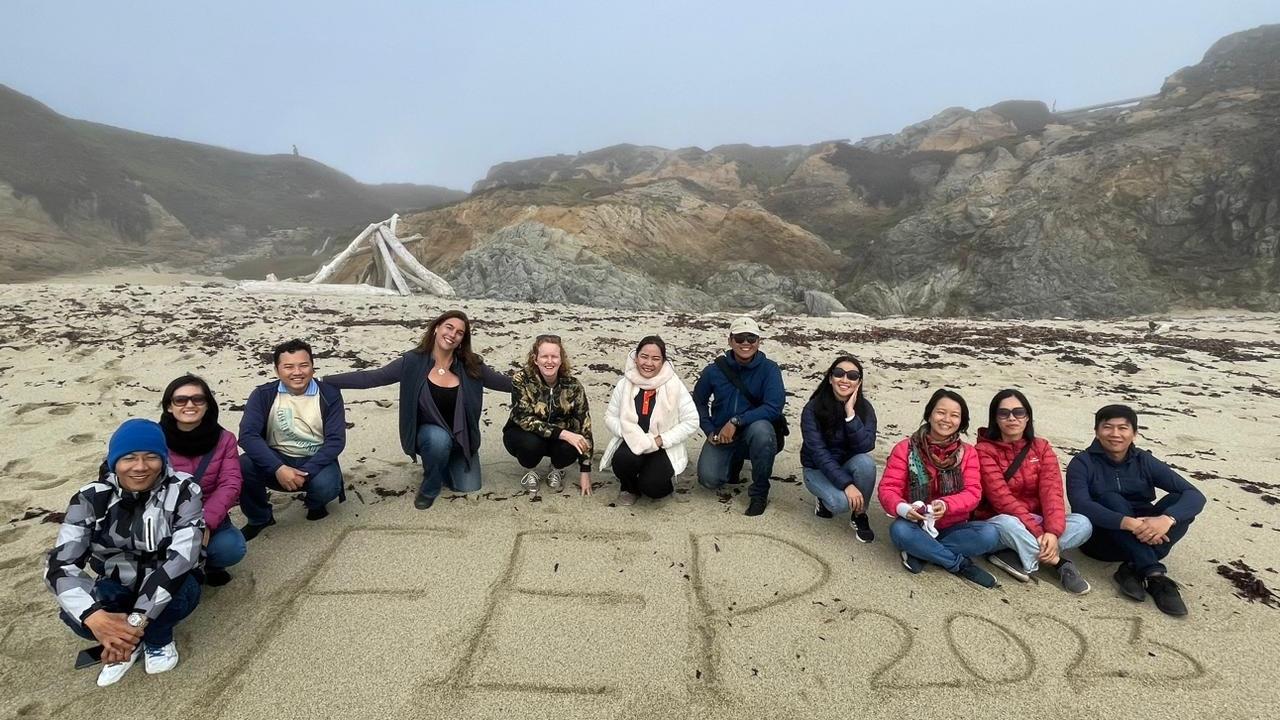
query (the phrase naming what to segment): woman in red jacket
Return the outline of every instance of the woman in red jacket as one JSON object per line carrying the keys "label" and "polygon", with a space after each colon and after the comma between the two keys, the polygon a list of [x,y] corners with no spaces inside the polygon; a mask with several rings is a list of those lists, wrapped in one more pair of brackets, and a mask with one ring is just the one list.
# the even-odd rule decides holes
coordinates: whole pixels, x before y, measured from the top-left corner
{"label": "woman in red jacket", "polygon": [[977,448],[984,497],[974,515],[976,519],[985,520],[997,528],[1003,549],[987,559],[1023,583],[1043,564],[1054,568],[1064,589],[1077,594],[1088,592],[1090,588],[1071,561],[1062,556],[1062,551],[1080,546],[1091,536],[1091,522],[1081,514],[1066,512],[1062,474],[1057,458],[1048,441],[1034,435],[1032,406],[1022,392],[1014,389],[1003,389],[990,402],[988,426],[979,430]]}
{"label": "woman in red jacket", "polygon": [[991,588],[998,584],[993,576],[972,562],[971,558],[983,556],[999,547],[998,530],[990,523],[968,521],[968,516],[982,499],[978,460],[973,446],[962,441],[961,436],[969,427],[969,413],[964,399],[954,391],[939,388],[928,401],[923,414],[924,422],[918,430],[893,448],[880,481],[878,499],[888,514],[896,517],[890,527],[890,539],[900,551],[903,564],[912,573],[921,573],[927,560],[982,587]]}
{"label": "woman in red jacket", "polygon": [[247,553],[244,536],[228,517],[229,510],[238,504],[242,482],[236,435],[219,425],[217,402],[208,384],[198,376],[188,374],[175,379],[166,387],[161,400],[162,413],[159,422],[165,436],[169,454],[169,463],[175,470],[191,474],[201,487],[205,527],[203,539],[205,550],[205,582],[217,586],[229,582],[231,577],[226,568],[238,563]]}

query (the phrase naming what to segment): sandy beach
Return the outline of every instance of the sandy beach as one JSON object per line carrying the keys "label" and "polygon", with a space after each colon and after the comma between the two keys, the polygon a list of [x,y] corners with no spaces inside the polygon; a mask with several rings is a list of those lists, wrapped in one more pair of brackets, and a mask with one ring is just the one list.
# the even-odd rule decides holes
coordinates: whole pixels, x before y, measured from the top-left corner
{"label": "sandy beach", "polygon": [[[473,496],[445,494],[429,512],[411,507],[421,469],[402,454],[396,436],[395,387],[345,393],[350,430],[342,463],[349,499],[322,522],[305,522],[301,501],[275,493],[278,523],[256,539],[226,587],[207,588],[197,612],[177,629],[181,665],[155,678],[136,668],[112,689],[95,688],[96,670],[73,670],[74,653],[86,644],[62,626],[41,575],[58,526],[48,521],[94,473],[114,427],[129,417],[156,417],[164,384],[187,370],[204,376],[218,395],[224,426],[235,431],[249,389],[271,377],[270,346],[296,336],[314,344],[318,375],[381,365],[416,343],[430,317],[457,306],[474,317],[474,348],[500,371],[515,367],[538,332],[560,333],[591,398],[599,450],[607,438],[602,414],[626,353],[644,333],[663,334],[687,386],[725,343],[726,318],[428,298],[314,297],[246,294],[230,284],[140,272],[0,288],[0,718],[162,717],[661,718],[1008,717],[1012,702],[1039,716],[1261,717],[1280,707],[1275,675],[1280,663],[1280,606],[1247,601],[1217,568],[1240,561],[1270,588],[1280,587],[1280,448],[1280,317],[1231,311],[1114,322],[776,318],[765,322],[765,353],[783,366],[793,433],[777,463],[770,507],[761,518],[744,518],[745,485],[721,498],[692,479],[701,433],[690,444],[691,462],[670,499],[615,508],[616,479],[596,469],[592,497],[569,491],[532,500],[518,492],[519,468],[500,443],[509,398],[489,392],[482,421],[484,488]],[[1171,557],[1170,574],[1181,583],[1191,616],[1176,620],[1120,597],[1109,579],[1113,567],[1079,559],[1093,593],[1071,597],[1052,580],[1020,585],[997,572],[1003,587],[984,592],[936,568],[912,577],[899,565],[881,508],[873,503],[874,544],[857,544],[845,520],[818,520],[800,478],[798,416],[826,366],[839,351],[851,351],[866,363],[866,392],[881,419],[876,461],[917,425],[928,394],[944,384],[964,394],[974,414],[970,442],[996,389],[1022,387],[1034,403],[1037,433],[1051,439],[1063,464],[1090,442],[1092,414],[1102,404],[1127,401],[1141,413],[1141,445],[1179,469],[1209,496],[1207,508]]]}

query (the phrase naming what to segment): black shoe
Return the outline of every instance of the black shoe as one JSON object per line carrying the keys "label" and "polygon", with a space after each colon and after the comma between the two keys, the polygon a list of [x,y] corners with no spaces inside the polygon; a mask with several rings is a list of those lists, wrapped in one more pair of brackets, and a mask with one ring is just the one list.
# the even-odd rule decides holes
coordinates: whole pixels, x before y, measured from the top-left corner
{"label": "black shoe", "polygon": [[1181,596],[1176,583],[1164,575],[1154,575],[1146,578],[1146,590],[1151,596],[1158,608],[1167,615],[1180,617],[1187,615],[1188,610]]}
{"label": "black shoe", "polygon": [[734,477],[728,479],[725,484],[732,485],[737,485],[744,484],[745,480],[739,475],[735,475]]}
{"label": "black shoe", "polygon": [[248,523],[241,528],[241,532],[246,542],[250,541],[269,526],[275,525],[274,519],[272,519],[263,524],[258,524]]}
{"label": "black shoe", "polygon": [[1031,578],[1029,574],[1022,568],[1021,559],[1015,551],[1009,549],[1005,549],[990,555],[986,556],[987,561],[1020,582],[1029,582]]}
{"label": "black shoe", "polygon": [[833,513],[827,508],[825,506],[820,499],[816,500],[815,515],[817,518],[829,519],[833,517]]}
{"label": "black shoe", "polygon": [[750,499],[749,505],[744,514],[747,516],[759,516],[765,511],[768,501],[767,497],[754,497]]}
{"label": "black shoe", "polygon": [[1147,593],[1142,579],[1137,576],[1128,562],[1122,562],[1113,576],[1122,594],[1137,602],[1145,601]]}
{"label": "black shoe", "polygon": [[995,577],[985,570],[975,564],[971,561],[966,559],[960,568],[955,574],[971,582],[984,588],[990,589],[996,587],[998,583]]}
{"label": "black shoe", "polygon": [[210,567],[205,569],[205,584],[209,586],[223,586],[230,582],[232,578],[228,571],[223,568],[218,568]]}
{"label": "black shoe", "polygon": [[866,513],[851,514],[850,524],[855,530],[855,536],[857,540],[863,543],[871,543],[875,538],[875,534],[870,526],[868,517]]}
{"label": "black shoe", "polygon": [[308,509],[306,515],[306,519],[310,521],[317,521],[325,518],[330,514],[325,507],[321,506],[322,507],[310,508]]}
{"label": "black shoe", "polygon": [[415,496],[414,503],[414,507],[419,510],[425,510],[431,508],[435,501],[436,497],[429,497],[419,493]]}
{"label": "black shoe", "polygon": [[923,560],[911,555],[905,551],[900,551],[901,560],[904,567],[913,574],[918,574],[923,571],[925,564]]}

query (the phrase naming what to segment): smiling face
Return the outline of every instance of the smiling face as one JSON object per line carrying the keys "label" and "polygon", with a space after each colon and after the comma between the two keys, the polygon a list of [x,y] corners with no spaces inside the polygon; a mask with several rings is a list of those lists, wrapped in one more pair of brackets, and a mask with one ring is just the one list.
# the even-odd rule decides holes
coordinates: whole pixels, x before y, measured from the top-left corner
{"label": "smiling face", "polygon": [[1137,431],[1127,418],[1112,418],[1104,421],[1097,426],[1095,433],[1097,439],[1105,451],[1114,459],[1122,459],[1126,456],[1136,437]]}
{"label": "smiling face", "polygon": [[949,398],[943,397],[938,400],[928,418],[929,431],[935,441],[940,441],[957,433],[962,422],[962,410],[960,404]]}
{"label": "smiling face", "polygon": [[164,462],[161,456],[152,452],[136,451],[123,456],[115,463],[114,471],[122,487],[126,490],[133,492],[140,492],[148,490],[153,486],[159,477],[164,467]]}
{"label": "smiling face", "polygon": [[198,426],[205,416],[208,408],[208,399],[204,392],[202,387],[196,384],[187,384],[179,387],[174,392],[169,405],[166,409],[175,419],[179,428],[185,431],[190,430]]}
{"label": "smiling face", "polygon": [[[856,365],[848,361],[842,361],[835,366],[829,376],[829,382],[836,397],[843,402],[855,394],[861,384],[861,374]],[[842,377],[837,377],[837,370],[844,372]]]}
{"label": "smiling face", "polygon": [[462,344],[467,332],[467,324],[459,318],[448,318],[437,325],[434,335],[435,348],[445,353],[451,353]]}
{"label": "smiling face", "polygon": [[729,346],[738,362],[744,365],[749,363],[755,356],[759,350],[761,340],[759,336],[752,333],[740,333],[729,336]]}
{"label": "smiling face", "polygon": [[1017,397],[1010,396],[1003,399],[997,407],[997,422],[1003,442],[1013,442],[1023,437],[1027,426],[1028,418],[1025,407]]}
{"label": "smiling face", "polygon": [[287,352],[281,354],[275,368],[278,376],[290,393],[297,395],[305,392],[314,377],[314,369],[310,353],[304,350],[294,352]]}
{"label": "smiling face", "polygon": [[542,342],[536,349],[534,361],[535,366],[543,379],[549,383],[553,383],[558,377],[562,362],[561,350],[557,342]]}
{"label": "smiling face", "polygon": [[648,344],[641,347],[637,352],[635,360],[637,370],[642,377],[647,378],[652,378],[656,376],[661,369],[665,360],[661,350],[656,344]]}

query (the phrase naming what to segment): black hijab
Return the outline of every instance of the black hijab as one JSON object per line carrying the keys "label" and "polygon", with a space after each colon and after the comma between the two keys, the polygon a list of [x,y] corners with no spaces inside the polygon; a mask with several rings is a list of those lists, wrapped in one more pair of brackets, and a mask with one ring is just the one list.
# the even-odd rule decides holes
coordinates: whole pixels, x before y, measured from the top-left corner
{"label": "black hijab", "polygon": [[[162,413],[159,422],[166,438],[166,443],[171,452],[188,457],[201,457],[209,453],[217,446],[223,430],[218,421],[218,406],[212,391],[203,379],[195,375],[187,374],[172,381],[165,390],[161,402]],[[199,425],[188,432],[179,428],[176,419],[169,409],[174,393],[183,385],[198,385],[207,399],[206,412]]]}

